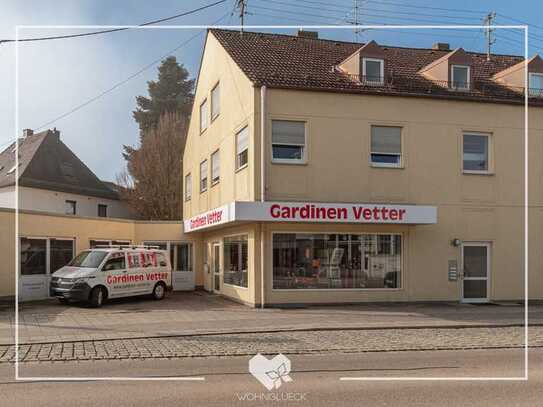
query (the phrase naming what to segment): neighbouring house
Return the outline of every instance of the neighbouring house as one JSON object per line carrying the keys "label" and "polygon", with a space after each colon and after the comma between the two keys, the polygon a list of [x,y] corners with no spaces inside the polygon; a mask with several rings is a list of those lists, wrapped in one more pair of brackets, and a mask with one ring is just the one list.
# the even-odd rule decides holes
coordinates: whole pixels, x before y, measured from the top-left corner
{"label": "neighbouring house", "polygon": [[[0,264],[0,298],[12,296],[15,292],[15,280],[18,284],[19,300],[23,301],[48,298],[49,294],[49,284],[52,273],[69,262],[79,251],[102,245],[154,244],[169,252],[173,268],[173,290],[194,290],[193,245],[196,238],[183,235],[182,221],[155,222],[136,220],[124,202],[119,199],[116,185],[99,179],[61,140],[58,130],[49,130],[34,134],[29,130],[25,130],[24,137],[19,140],[19,157],[18,180],[19,200],[18,235],[16,240],[15,193],[15,144],[0,152],[0,239],[0,252],[8,254]],[[16,281],[15,253],[18,249],[19,268]]]}
{"label": "neighbouring house", "polygon": [[[129,218],[133,217],[126,203],[120,200],[118,192],[114,183],[102,181],[61,141],[59,131],[55,129],[34,134],[31,130],[24,130],[24,136],[19,141],[18,180],[19,194],[18,207],[22,210],[31,210],[80,216],[95,217]],[[16,173],[15,142],[0,153],[0,207],[15,208],[15,177]]]}
{"label": "neighbouring house", "polygon": [[[528,213],[530,246],[527,259],[530,271],[529,296],[533,299],[543,299],[543,258],[539,244],[543,238],[543,97],[543,62],[538,55],[526,61],[520,56],[480,54],[440,43],[426,49],[385,46],[372,41],[365,44],[319,39],[318,33],[302,31],[296,36],[255,32],[210,29],[206,37],[184,157],[184,233],[202,239],[202,264],[196,264],[197,278],[206,289],[250,305],[420,301],[481,302],[524,299],[525,280],[525,214]],[[525,103],[530,103],[528,157],[525,157]],[[525,213],[525,160],[529,159],[529,210]]]}

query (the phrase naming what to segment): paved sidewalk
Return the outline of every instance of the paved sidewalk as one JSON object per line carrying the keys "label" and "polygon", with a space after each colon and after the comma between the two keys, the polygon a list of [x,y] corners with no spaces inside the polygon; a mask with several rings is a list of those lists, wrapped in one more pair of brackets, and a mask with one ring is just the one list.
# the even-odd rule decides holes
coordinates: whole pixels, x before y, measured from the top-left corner
{"label": "paved sidewalk", "polygon": [[[75,304],[67,306],[59,304],[54,300],[36,303],[25,303],[20,306],[19,340],[20,344],[68,342],[114,339],[160,337],[220,333],[267,332],[324,329],[351,329],[420,328],[463,326],[468,327],[503,326],[522,325],[524,321],[524,307],[519,305],[415,304],[401,304],[334,306],[309,307],[302,309],[255,309],[229,301],[221,297],[201,292],[172,293],[165,300],[158,302],[145,298],[114,300],[98,310]],[[0,308],[0,345],[14,344],[14,312],[11,307]],[[530,324],[543,324],[543,305],[530,306]]]}
{"label": "paved sidewalk", "polygon": [[[61,343],[24,345],[20,347],[19,362],[36,362],[135,359],[200,357],[253,355],[257,353],[272,354],[282,353],[291,354],[374,352],[438,350],[455,350],[509,348],[524,348],[524,327],[501,327],[495,328],[388,329],[384,330],[317,331],[213,335],[159,338],[122,339],[99,341],[65,342]],[[543,327],[530,327],[529,343],[531,347],[543,347]],[[0,346],[0,363],[14,362],[15,357],[15,346]]]}

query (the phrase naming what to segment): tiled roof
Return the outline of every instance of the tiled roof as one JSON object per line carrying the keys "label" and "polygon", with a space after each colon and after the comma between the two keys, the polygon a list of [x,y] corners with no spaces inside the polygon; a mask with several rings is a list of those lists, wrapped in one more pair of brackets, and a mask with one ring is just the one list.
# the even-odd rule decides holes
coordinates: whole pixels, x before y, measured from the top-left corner
{"label": "tiled roof", "polygon": [[[314,39],[288,35],[251,32],[245,31],[241,36],[239,31],[213,29],[209,30],[253,83],[270,87],[344,92],[412,95],[523,103],[523,95],[491,81],[491,76],[522,61],[524,57],[505,55],[492,55],[491,61],[487,61],[486,54],[467,52],[471,59],[471,67],[473,86],[470,92],[450,91],[417,73],[420,69],[451,52],[441,50],[395,47],[380,45],[384,52],[385,66],[385,83],[382,87],[365,85],[351,76],[336,70],[337,65],[365,44],[319,39]],[[538,104],[542,101],[533,101]]]}
{"label": "tiled roof", "polygon": [[[92,171],[60,140],[58,132],[48,130],[30,135],[19,139],[19,185],[36,188],[118,200],[118,193],[100,181]],[[0,153],[0,187],[15,185],[15,171],[8,173],[15,165],[15,142]]]}

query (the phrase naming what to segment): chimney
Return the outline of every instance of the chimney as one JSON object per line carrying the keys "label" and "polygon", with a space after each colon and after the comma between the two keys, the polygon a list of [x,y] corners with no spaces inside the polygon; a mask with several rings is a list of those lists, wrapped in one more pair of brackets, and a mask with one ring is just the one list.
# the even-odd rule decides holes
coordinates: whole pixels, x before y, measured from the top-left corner
{"label": "chimney", "polygon": [[306,31],[302,29],[299,29],[297,35],[299,37],[303,38],[318,39],[318,31]]}
{"label": "chimney", "polygon": [[54,130],[49,130],[49,134],[51,134],[56,140],[60,140],[60,131],[56,129],[56,127],[52,129]]}
{"label": "chimney", "polygon": [[33,135],[34,134],[32,129],[23,129],[23,137],[25,138]]}
{"label": "chimney", "polygon": [[432,50],[449,51],[450,51],[450,44],[448,43],[443,43],[437,42],[432,45]]}

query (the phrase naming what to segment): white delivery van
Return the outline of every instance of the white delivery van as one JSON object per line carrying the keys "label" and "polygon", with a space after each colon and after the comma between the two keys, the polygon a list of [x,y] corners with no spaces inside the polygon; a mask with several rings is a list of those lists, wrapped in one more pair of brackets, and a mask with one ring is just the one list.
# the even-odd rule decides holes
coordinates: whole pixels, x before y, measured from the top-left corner
{"label": "white delivery van", "polygon": [[172,290],[172,275],[169,257],[165,251],[146,246],[108,246],[83,251],[76,256],[70,263],[53,273],[50,285],[50,296],[58,298],[61,302],[66,303],[70,300],[88,301],[93,307],[100,307],[106,299],[151,294],[156,301],[163,299],[167,290]]}

